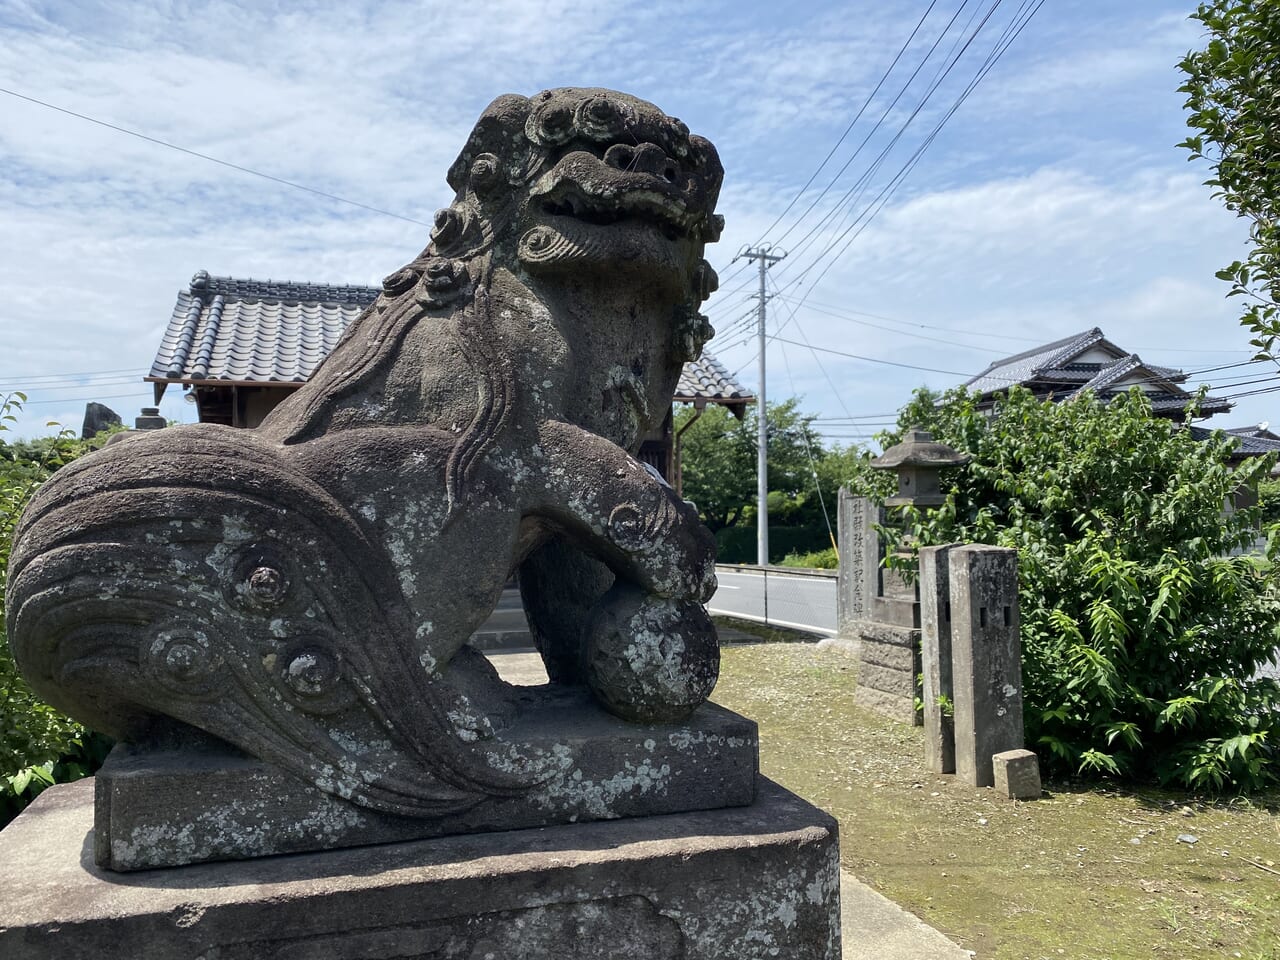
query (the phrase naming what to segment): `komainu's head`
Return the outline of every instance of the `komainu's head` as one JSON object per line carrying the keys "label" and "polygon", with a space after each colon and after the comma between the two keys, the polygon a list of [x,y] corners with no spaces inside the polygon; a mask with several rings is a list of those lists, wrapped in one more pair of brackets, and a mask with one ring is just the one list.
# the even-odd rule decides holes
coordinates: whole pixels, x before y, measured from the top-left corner
{"label": "komainu's head", "polygon": [[713,331],[696,310],[717,286],[714,272],[702,258],[704,244],[718,240],[724,221],[714,211],[724,173],[714,146],[652,104],[626,94],[598,88],[560,88],[530,96],[500,96],[483,112],[447,177],[456,194],[453,204],[437,213],[430,245],[419,259],[386,279],[386,294],[394,298],[416,287],[415,296],[426,305],[441,306],[467,295],[480,278],[474,276],[476,259],[485,254],[497,263],[517,263],[532,275],[551,276],[600,266],[619,278],[638,277],[665,291],[682,307],[684,319],[674,332],[672,351],[678,360],[694,359]]}

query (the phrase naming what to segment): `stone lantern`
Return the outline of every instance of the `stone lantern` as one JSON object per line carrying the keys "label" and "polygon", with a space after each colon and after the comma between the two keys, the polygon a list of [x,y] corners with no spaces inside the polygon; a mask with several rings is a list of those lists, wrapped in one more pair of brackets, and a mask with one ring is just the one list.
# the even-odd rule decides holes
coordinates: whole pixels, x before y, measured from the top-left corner
{"label": "stone lantern", "polygon": [[885,500],[885,506],[911,506],[926,508],[940,505],[946,500],[939,487],[939,473],[943,468],[967,464],[971,458],[940,442],[935,441],[930,433],[917,426],[908,430],[902,442],[898,443],[870,462],[872,468],[897,470],[899,480],[898,494]]}

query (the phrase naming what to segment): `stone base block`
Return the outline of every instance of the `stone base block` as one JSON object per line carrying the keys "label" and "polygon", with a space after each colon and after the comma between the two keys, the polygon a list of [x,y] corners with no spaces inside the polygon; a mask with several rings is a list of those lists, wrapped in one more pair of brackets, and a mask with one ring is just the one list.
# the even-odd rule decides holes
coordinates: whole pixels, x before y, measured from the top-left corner
{"label": "stone base block", "polygon": [[753,801],[758,765],[758,740],[755,722],[708,702],[685,723],[641,726],[618,720],[591,704],[582,690],[543,687],[521,719],[521,738],[565,756],[558,775],[523,796],[492,799],[454,815],[422,819],[380,813],[330,795],[272,766],[220,744],[210,749],[143,750],[118,746],[96,777],[95,858],[99,865],[122,871],[425,838],[436,836],[746,805]]}
{"label": "stone base block", "polygon": [[869,710],[905,723],[920,724],[922,717],[915,705],[917,681],[921,668],[919,647],[921,631],[912,628],[873,621],[858,621],[853,626],[859,639],[859,670],[856,702]]}
{"label": "stone base block", "polygon": [[916,708],[914,698],[884,692],[869,686],[859,686],[855,692],[854,701],[858,706],[884,717],[907,724],[916,724],[919,712]]}
{"label": "stone base block", "polygon": [[1012,799],[1031,800],[1041,797],[1042,787],[1037,754],[1027,749],[1017,749],[994,754],[992,758],[993,765],[994,787],[997,793]]}
{"label": "stone base block", "polygon": [[838,828],[830,817],[769,781],[760,780],[755,804],[742,808],[461,836],[228,863],[213,863],[120,875],[96,867],[92,854],[92,783],[52,787],[0,835],[0,956],[30,960],[257,960],[264,957],[304,960],[551,958],[558,960],[743,960],[776,956],[797,960],[840,958]]}

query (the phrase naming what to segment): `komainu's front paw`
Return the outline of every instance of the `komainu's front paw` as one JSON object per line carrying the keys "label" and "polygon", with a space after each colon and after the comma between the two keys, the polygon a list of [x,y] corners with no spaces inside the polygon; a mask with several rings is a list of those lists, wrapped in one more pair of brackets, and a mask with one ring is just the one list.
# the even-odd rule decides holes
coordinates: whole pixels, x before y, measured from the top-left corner
{"label": "komainu's front paw", "polygon": [[629,721],[645,723],[673,722],[684,719],[708,698],[719,675],[719,645],[714,624],[702,606],[695,602],[660,598],[628,584],[617,584],[602,598],[586,630],[587,679],[593,694],[611,713]]}

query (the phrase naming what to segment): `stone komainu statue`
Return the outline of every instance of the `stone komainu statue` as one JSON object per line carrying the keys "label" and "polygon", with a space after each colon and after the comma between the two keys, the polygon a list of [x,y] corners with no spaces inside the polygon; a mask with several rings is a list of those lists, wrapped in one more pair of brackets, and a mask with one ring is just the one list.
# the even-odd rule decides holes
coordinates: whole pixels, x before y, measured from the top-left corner
{"label": "stone komainu statue", "polygon": [[513,713],[511,692],[466,641],[492,610],[511,571],[518,569],[530,625],[554,683],[587,685],[607,710],[632,721],[657,722],[684,718],[709,696],[719,670],[716,633],[702,605],[714,588],[714,543],[691,507],[630,453],[665,415],[683,362],[695,358],[713,331],[697,310],[717,281],[701,254],[723,226],[714,209],[723,173],[714,147],[647,102],[602,89],[563,89],[497,99],[483,114],[447,177],[457,198],[437,214],[428,249],[384,281],[384,290],[313,376],[255,431],[205,424],[161,430],[110,446],[60,471],[33,499],[18,528],[9,572],[8,629],[14,656],[30,682],[49,702],[97,729],[136,743],[160,742],[196,727],[341,797],[383,812],[429,817],[524,791],[547,776],[554,758],[505,734]]}

